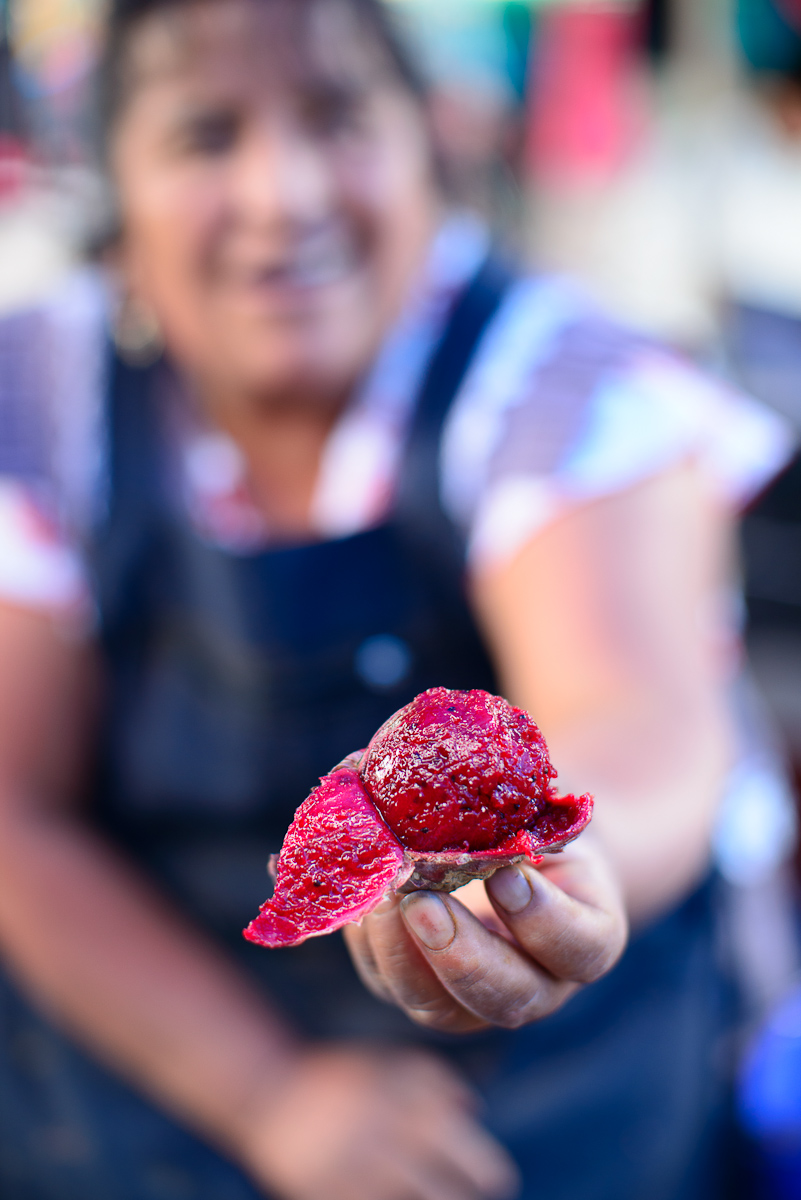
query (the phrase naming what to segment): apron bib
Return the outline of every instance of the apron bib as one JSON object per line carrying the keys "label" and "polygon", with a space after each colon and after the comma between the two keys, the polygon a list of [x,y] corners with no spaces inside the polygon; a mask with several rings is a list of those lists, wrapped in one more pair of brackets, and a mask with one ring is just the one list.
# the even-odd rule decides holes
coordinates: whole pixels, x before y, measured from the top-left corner
{"label": "apron bib", "polygon": [[[456,1039],[425,1032],[365,992],[350,964],[340,935],[313,939],[298,948],[268,952],[243,941],[241,931],[267,894],[266,858],[278,848],[295,809],[324,772],[367,739],[392,712],[428,686],[498,688],[492,665],[470,612],[464,589],[464,546],[439,504],[438,463],[442,426],[482,333],[500,304],[509,279],[491,259],[457,300],[418,397],[394,510],[385,524],[351,537],[237,557],[200,540],[170,495],[157,403],[163,366],[140,370],[115,361],[111,379],[111,505],[93,554],[110,691],[93,819],[198,923],[223,943],[265,991],[309,1037],[368,1038],[433,1045],[469,1077],[487,1099],[487,1123],[514,1153],[524,1174],[526,1200],[708,1200],[724,1194],[717,1170],[725,1125],[726,1081],[718,1059],[728,995],[713,955],[713,889],[706,885],[677,912],[633,941],[620,966],[553,1017],[528,1029]],[[101,1070],[41,1020],[7,982],[0,992],[10,1039],[35,1048],[48,1071],[10,1057],[0,1068],[0,1127],[0,1169],[10,1181],[38,1171],[39,1187],[0,1190],[10,1200],[161,1196],[156,1180],[177,1169],[187,1194],[213,1200],[254,1196],[245,1178]],[[56,1113],[75,1144],[92,1147],[74,1176],[45,1177],[53,1158],[30,1149]]]}

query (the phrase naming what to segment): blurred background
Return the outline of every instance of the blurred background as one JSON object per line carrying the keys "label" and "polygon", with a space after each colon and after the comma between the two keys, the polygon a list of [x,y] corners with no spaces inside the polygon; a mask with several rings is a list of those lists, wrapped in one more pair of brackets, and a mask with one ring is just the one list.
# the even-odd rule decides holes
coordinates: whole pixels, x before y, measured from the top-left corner
{"label": "blurred background", "polygon": [[[726,361],[758,393],[801,422],[792,358],[792,319],[801,318],[801,242],[797,214],[801,191],[801,3],[793,0],[514,0],[391,0],[419,50],[433,89],[433,110],[453,189],[465,204],[483,211],[536,262],[577,273],[618,316],[704,359]],[[102,230],[104,195],[94,166],[93,69],[104,0],[3,0],[0,4],[0,133],[3,265],[0,307],[48,287]],[[755,314],[774,316],[769,334]]]}
{"label": "blurred background", "polygon": [[[432,111],[452,191],[463,205],[485,213],[505,241],[532,264],[575,274],[614,314],[734,381],[790,418],[801,434],[801,0],[392,0],[419,51],[432,87]],[[74,263],[102,242],[109,217],[97,160],[92,119],[95,59],[103,0],[0,0],[0,313],[46,294]],[[794,465],[746,515],[742,538],[750,660],[762,695],[783,740],[797,787],[801,788],[801,468]],[[771,1079],[767,1101],[757,1060],[751,1097],[753,1122],[786,1120],[785,1102],[801,1106],[801,1056],[782,1056],[782,1080]],[[784,1009],[770,1036],[801,1048],[801,1005]]]}
{"label": "blurred background", "polygon": [[[489,216],[503,238],[535,265],[576,274],[614,314],[721,372],[801,425],[801,0],[436,0],[391,0],[419,53],[432,87],[432,108],[452,191],[462,203]],[[92,119],[95,58],[104,0],[0,0],[0,312],[41,296],[103,237],[108,217]],[[755,673],[786,741],[797,778],[801,780],[801,532],[801,471],[791,470],[744,522],[750,652]]]}
{"label": "blurred background", "polygon": [[[414,40],[433,86],[433,110],[453,190],[465,204],[482,210],[539,265],[576,272],[615,314],[693,354],[737,372],[754,391],[801,423],[801,406],[795,381],[793,321],[801,316],[801,234],[796,217],[801,194],[801,4],[796,0],[498,0],[390,0]],[[103,187],[95,169],[92,119],[93,68],[104,0],[1,0],[0,5],[0,255],[0,308],[41,292],[103,231]]]}
{"label": "blurred background", "polygon": [[[577,272],[619,316],[698,355],[723,355],[733,303],[793,318],[801,315],[801,239],[795,217],[801,192],[801,5],[795,0],[528,0],[390,0],[414,40],[433,86],[434,114],[454,189],[465,203],[486,212],[540,264]],[[102,192],[93,168],[92,90],[94,61],[104,0],[1,0],[0,127],[2,131],[3,297],[45,287],[102,223]],[[750,384],[796,417],[786,361],[749,363]],[[25,255],[8,250],[19,241],[23,209],[27,215]]]}

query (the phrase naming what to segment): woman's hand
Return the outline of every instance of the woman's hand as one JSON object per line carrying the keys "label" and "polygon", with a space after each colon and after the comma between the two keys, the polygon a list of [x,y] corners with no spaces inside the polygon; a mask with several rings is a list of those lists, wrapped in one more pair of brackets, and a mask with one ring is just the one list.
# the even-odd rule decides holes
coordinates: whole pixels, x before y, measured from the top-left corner
{"label": "woman's hand", "polygon": [[272,1193],[289,1200],[508,1200],[519,1190],[516,1168],[505,1152],[474,1118],[475,1099],[459,1078],[440,1060],[419,1050],[346,1046],[305,1051],[279,1083],[265,1088],[264,1104],[255,1106],[242,1157],[251,1174]]}
{"label": "woman's hand", "polygon": [[546,857],[539,868],[527,863],[501,869],[483,885],[475,883],[451,895],[423,891],[404,896],[393,894],[358,925],[348,926],[344,935],[361,978],[376,995],[401,1007],[417,1023],[452,1033],[469,1032],[493,1025],[512,1029],[549,1015],[583,984],[591,982],[609,970],[622,952],[628,931],[621,896],[609,868],[586,834],[563,853]]}

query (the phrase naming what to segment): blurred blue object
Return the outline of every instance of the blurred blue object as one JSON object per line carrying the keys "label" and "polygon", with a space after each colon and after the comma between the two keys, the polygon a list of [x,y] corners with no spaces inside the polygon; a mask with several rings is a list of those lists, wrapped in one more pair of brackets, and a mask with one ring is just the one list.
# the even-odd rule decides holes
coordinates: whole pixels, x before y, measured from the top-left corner
{"label": "blurred blue object", "polygon": [[514,89],[509,74],[509,46],[504,21],[504,8],[498,4],[478,3],[464,4],[456,0],[442,0],[436,5],[405,4],[402,8],[407,18],[406,30],[423,65],[425,74],[435,86],[460,86],[507,95]]}
{"label": "blurred blue object", "polygon": [[739,1110],[742,1123],[755,1148],[758,1197],[762,1200],[797,1200],[801,1195],[801,987],[778,1007],[752,1046],[746,1057],[741,1075],[739,1094]]}
{"label": "blurred blue object", "polygon": [[393,689],[410,675],[413,659],[411,648],[403,639],[390,634],[382,634],[370,637],[361,644],[355,655],[354,666],[357,674],[370,689],[378,691]]}
{"label": "blurred blue object", "polygon": [[529,6],[521,0],[513,0],[504,6],[502,21],[506,44],[506,72],[513,91],[519,102],[524,100],[527,86],[529,54],[531,45],[533,28],[532,23],[532,12]]}
{"label": "blurred blue object", "polygon": [[737,0],[737,30],[743,54],[752,68],[761,72],[793,72],[801,67],[801,34],[787,20],[773,0]]}

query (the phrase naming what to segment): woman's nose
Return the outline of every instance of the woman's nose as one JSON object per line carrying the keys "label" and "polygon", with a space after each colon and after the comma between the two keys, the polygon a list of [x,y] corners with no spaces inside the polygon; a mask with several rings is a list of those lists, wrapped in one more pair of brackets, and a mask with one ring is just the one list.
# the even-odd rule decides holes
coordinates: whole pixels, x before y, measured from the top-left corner
{"label": "woman's nose", "polygon": [[324,149],[289,121],[273,119],[253,127],[245,137],[235,161],[232,183],[232,199],[240,216],[250,223],[271,224],[276,222],[317,220],[328,215],[335,196],[335,186],[332,168]]}

